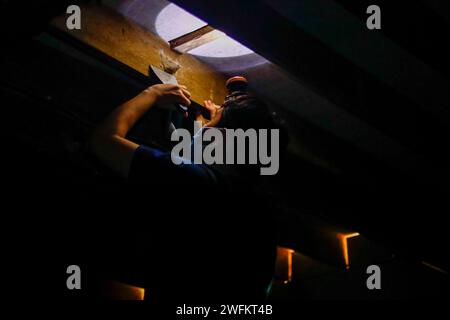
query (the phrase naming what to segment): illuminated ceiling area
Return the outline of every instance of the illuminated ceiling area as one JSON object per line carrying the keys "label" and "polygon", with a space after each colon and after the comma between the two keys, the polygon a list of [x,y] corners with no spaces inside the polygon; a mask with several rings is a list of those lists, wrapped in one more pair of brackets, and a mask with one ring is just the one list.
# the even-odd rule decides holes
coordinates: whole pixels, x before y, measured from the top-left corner
{"label": "illuminated ceiling area", "polygon": [[[263,64],[268,62],[264,58],[255,53],[250,49],[236,41],[224,33],[211,27],[204,21],[191,14],[178,6],[165,0],[109,0],[104,3],[146,29],[151,32],[158,35],[169,43],[173,49],[179,52],[190,54],[207,63],[218,71],[231,74],[236,72]],[[178,46],[173,45],[174,42],[183,44]]]}
{"label": "illuminated ceiling area", "polygon": [[196,17],[192,15],[183,9],[171,3],[167,3],[167,4],[159,13],[156,18],[155,25],[156,30],[157,34],[167,41],[169,41],[182,36],[207,25],[207,23]]}

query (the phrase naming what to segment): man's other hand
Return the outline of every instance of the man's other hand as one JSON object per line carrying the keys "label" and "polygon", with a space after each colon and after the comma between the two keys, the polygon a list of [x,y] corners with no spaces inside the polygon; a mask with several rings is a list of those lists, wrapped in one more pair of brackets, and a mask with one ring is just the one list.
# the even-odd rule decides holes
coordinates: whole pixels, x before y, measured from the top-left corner
{"label": "man's other hand", "polygon": [[221,119],[222,115],[223,108],[221,106],[217,105],[210,100],[205,100],[204,103],[203,107],[208,110],[210,116],[210,120],[208,121],[202,117],[203,118],[199,120],[202,121],[204,126],[213,127],[217,126],[217,125]]}

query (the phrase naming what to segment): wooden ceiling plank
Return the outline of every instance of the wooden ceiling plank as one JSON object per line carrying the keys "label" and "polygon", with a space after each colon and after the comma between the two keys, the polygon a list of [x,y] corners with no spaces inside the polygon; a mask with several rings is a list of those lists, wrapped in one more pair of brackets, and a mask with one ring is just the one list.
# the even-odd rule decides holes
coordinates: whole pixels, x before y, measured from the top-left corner
{"label": "wooden ceiling plank", "polygon": [[187,86],[192,94],[191,99],[197,103],[201,104],[206,100],[212,100],[217,104],[222,104],[226,94],[225,77],[191,55],[183,55],[171,50],[167,42],[158,36],[151,33],[107,7],[92,4],[83,6],[83,25],[81,30],[67,30],[66,25],[66,15],[62,15],[52,21],[53,26],[88,45],[127,65],[148,77],[148,69],[150,65],[162,68],[162,55],[176,62],[181,66],[176,75],[179,83]]}
{"label": "wooden ceiling plank", "polygon": [[219,32],[207,24],[206,26],[200,28],[188,33],[169,41],[169,46],[170,44],[171,49],[181,52],[186,52],[214,40],[220,36],[220,32]]}

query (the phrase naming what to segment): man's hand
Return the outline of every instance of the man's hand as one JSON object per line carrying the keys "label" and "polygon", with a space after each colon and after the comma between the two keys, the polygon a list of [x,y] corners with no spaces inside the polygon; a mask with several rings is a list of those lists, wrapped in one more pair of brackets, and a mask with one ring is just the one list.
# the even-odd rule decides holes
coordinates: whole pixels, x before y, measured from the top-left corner
{"label": "man's hand", "polygon": [[191,103],[190,99],[191,95],[185,86],[181,85],[165,84],[157,84],[159,85],[154,85],[150,87],[143,92],[147,93],[154,94],[156,98],[156,104],[160,105],[181,104],[188,107]]}
{"label": "man's hand", "polygon": [[196,120],[202,122],[203,126],[213,127],[217,125],[222,117],[222,113],[223,109],[222,107],[215,104],[210,100],[206,100],[205,102],[204,100],[204,108],[207,109],[210,115],[210,120],[205,119],[201,114],[198,116]]}

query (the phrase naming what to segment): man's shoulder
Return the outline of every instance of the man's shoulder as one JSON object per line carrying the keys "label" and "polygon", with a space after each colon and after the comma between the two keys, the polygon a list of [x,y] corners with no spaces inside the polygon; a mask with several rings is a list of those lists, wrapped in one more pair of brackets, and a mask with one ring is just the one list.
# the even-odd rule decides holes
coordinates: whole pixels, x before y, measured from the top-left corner
{"label": "man's shoulder", "polygon": [[186,162],[175,164],[172,160],[171,152],[163,151],[142,145],[135,150],[130,168],[129,180],[133,182],[147,183],[172,184],[189,184],[193,185],[198,184],[218,184],[220,180],[219,173],[205,165]]}

